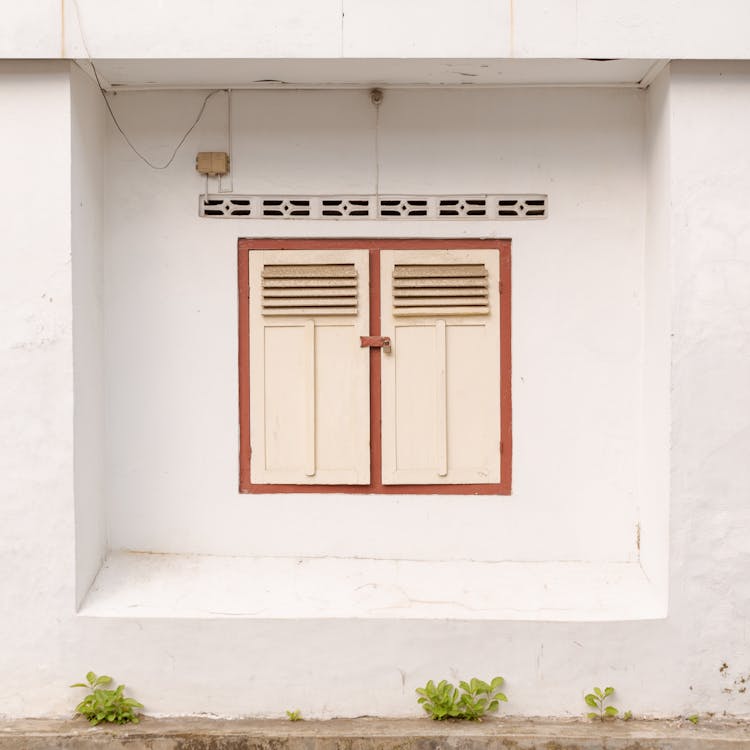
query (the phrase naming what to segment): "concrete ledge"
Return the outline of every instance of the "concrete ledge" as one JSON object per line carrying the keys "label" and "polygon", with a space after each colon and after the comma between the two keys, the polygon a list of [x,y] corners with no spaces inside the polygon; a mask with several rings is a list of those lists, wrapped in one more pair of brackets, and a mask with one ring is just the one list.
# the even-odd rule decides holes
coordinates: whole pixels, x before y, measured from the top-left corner
{"label": "concrete ledge", "polygon": [[[229,557],[214,555],[153,554],[120,551],[111,553],[100,570],[79,611],[80,616],[113,618],[270,619],[386,619],[570,621],[580,622],[641,620],[667,617],[667,591],[651,583],[638,562],[536,562],[338,558]],[[473,582],[468,591],[466,581]]]}
{"label": "concrete ledge", "polygon": [[290,722],[275,720],[226,720],[199,718],[159,719],[146,718],[136,727],[90,727],[85,721],[23,720],[0,723],[0,750],[83,750],[90,748],[141,750],[729,750],[750,749],[750,723],[737,721],[703,721],[697,726],[681,721],[618,721],[606,723],[541,719],[494,719],[481,723],[449,723],[410,719],[399,720],[371,719]]}

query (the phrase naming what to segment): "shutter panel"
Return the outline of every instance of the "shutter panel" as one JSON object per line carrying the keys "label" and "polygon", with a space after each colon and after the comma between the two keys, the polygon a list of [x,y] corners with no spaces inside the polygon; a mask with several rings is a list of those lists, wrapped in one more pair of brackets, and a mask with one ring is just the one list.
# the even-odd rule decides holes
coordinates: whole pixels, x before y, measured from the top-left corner
{"label": "shutter panel", "polygon": [[483,484],[500,482],[500,356],[499,253],[495,250],[440,250],[432,251],[384,250],[381,254],[381,287],[382,333],[392,339],[392,353],[382,355],[382,467],[384,484]]}
{"label": "shutter panel", "polygon": [[269,251],[250,252],[250,411],[251,475],[253,483],[296,484],[368,484],[370,479],[369,435],[369,352],[360,347],[359,337],[369,333],[369,263],[367,250]]}

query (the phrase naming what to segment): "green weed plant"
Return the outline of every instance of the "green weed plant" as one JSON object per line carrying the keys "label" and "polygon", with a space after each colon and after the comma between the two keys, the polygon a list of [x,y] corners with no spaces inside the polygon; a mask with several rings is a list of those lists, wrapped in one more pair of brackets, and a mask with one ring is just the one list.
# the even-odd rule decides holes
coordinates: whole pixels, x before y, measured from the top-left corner
{"label": "green weed plant", "polygon": [[605,705],[615,691],[613,687],[605,687],[603,690],[598,687],[594,687],[593,692],[585,695],[584,699],[587,705],[595,710],[587,714],[588,718],[603,721],[607,718],[615,718],[619,713],[618,709],[610,705]]}
{"label": "green weed plant", "polygon": [[120,685],[115,689],[105,689],[105,686],[112,683],[112,678],[106,675],[98,676],[91,671],[86,674],[86,683],[76,683],[70,686],[74,688],[80,687],[89,689],[90,693],[76,706],[75,711],[89,721],[93,726],[103,722],[121,724],[131,723],[138,724],[140,719],[135,709],[144,708],[141,703],[133,699],[124,697],[124,685]]}
{"label": "green weed plant", "polygon": [[441,680],[436,686],[431,679],[423,688],[417,688],[418,702],[433,720],[446,720],[450,719],[461,720],[481,721],[486,714],[497,711],[501,702],[507,702],[507,696],[499,690],[504,683],[503,677],[495,677],[488,683],[473,677],[469,682],[461,681],[458,688],[445,680]]}

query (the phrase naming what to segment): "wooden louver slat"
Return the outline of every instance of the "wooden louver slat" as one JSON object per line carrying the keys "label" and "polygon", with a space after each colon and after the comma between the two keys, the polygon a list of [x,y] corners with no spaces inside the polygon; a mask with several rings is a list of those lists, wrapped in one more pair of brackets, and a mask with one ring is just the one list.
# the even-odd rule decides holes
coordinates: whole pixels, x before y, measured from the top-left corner
{"label": "wooden louver slat", "polygon": [[393,316],[489,315],[488,273],[484,264],[395,265],[393,274]]}
{"label": "wooden louver slat", "polygon": [[483,264],[457,265],[459,264],[441,264],[439,265],[396,265],[394,269],[394,278],[398,279],[411,278],[442,278],[481,277],[486,278],[487,272]]}
{"label": "wooden louver slat", "polygon": [[324,264],[320,265],[306,264],[295,264],[291,265],[265,265],[263,271],[263,278],[291,278],[295,279],[304,278],[347,278],[356,279],[356,271],[353,264]]}
{"label": "wooden louver slat", "polygon": [[357,274],[354,264],[310,264],[276,265],[265,264],[262,271],[262,311],[265,316],[357,315]]}

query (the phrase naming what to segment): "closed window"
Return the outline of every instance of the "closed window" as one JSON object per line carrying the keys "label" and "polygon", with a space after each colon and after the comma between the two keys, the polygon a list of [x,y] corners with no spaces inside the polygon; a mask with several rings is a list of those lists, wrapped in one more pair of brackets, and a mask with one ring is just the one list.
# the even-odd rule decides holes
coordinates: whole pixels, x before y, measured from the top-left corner
{"label": "closed window", "polygon": [[239,244],[240,343],[240,491],[273,492],[329,491],[385,493],[510,493],[510,243],[506,241],[409,240],[241,240]]}

